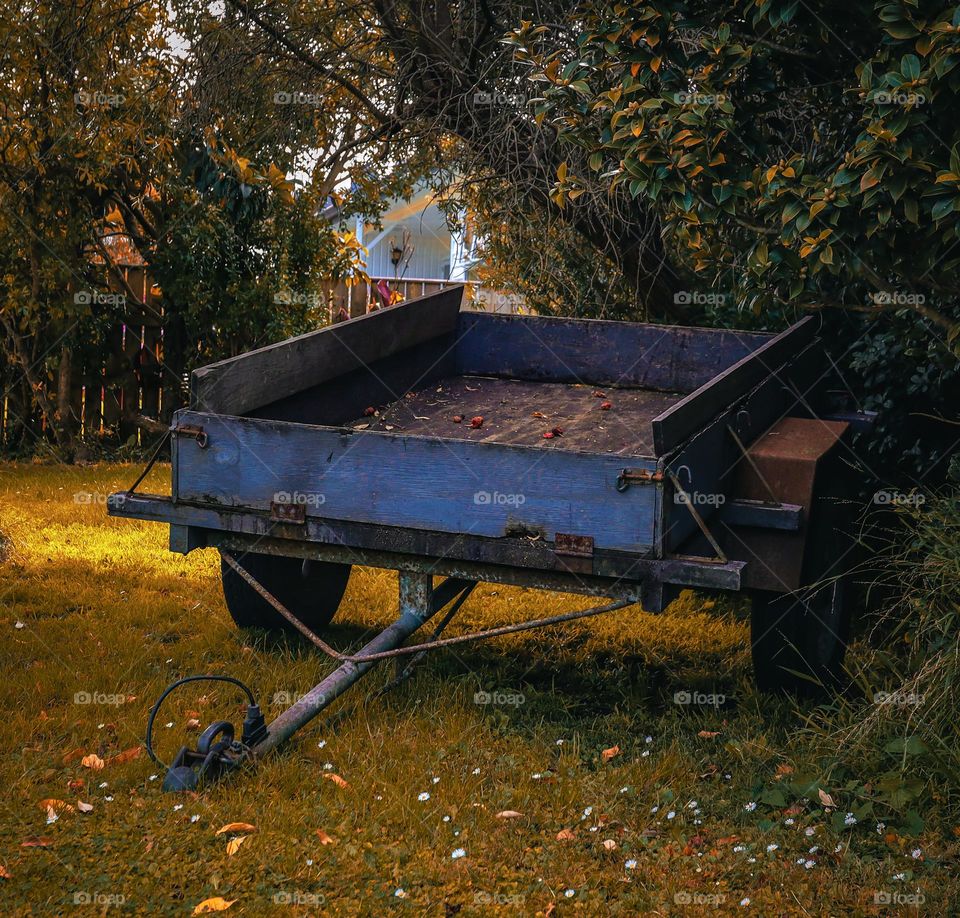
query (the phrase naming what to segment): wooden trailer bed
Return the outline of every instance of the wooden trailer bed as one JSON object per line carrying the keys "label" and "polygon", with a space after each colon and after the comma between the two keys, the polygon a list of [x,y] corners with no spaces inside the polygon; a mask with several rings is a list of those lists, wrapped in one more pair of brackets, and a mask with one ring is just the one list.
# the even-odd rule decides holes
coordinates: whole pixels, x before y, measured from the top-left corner
{"label": "wooden trailer bed", "polygon": [[[364,414],[348,425],[355,430],[397,431],[412,435],[596,453],[610,453],[626,455],[649,455],[654,452],[652,420],[682,399],[684,393],[670,393],[635,387],[627,388],[591,386],[579,383],[555,383],[481,376],[448,376],[392,402],[373,416]],[[479,427],[470,426],[475,416],[483,419]]]}

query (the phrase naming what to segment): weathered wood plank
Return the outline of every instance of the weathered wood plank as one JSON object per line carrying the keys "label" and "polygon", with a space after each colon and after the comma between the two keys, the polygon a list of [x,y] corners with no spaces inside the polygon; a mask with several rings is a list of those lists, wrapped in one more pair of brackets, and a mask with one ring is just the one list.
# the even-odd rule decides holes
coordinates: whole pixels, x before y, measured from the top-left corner
{"label": "weathered wood plank", "polygon": [[503,315],[463,312],[459,321],[457,354],[458,372],[467,375],[486,375],[558,382],[577,382],[598,386],[636,387],[686,393],[699,387],[770,339],[770,334],[654,325],[626,322]]}
{"label": "weathered wood plank", "polygon": [[773,374],[802,349],[815,337],[818,321],[812,316],[808,316],[775,337],[771,338],[728,368],[710,378],[652,422],[656,456],[664,455],[709,422],[740,396],[747,392],[764,378]]}
{"label": "weathered wood plank", "polygon": [[461,285],[328,327],[195,370],[191,382],[191,407],[231,415],[242,415],[441,335],[454,332],[464,293]]}
{"label": "weathered wood plank", "polygon": [[[371,431],[339,430],[258,419],[226,417],[190,411],[178,413],[177,424],[202,426],[210,439],[206,450],[185,439],[177,448],[177,497],[228,506],[267,510],[274,499],[305,503],[308,516],[494,537],[524,534],[552,542],[557,532],[593,537],[596,546],[646,554],[653,546],[659,488],[651,484],[617,492],[615,482],[624,464],[623,457],[398,435]],[[637,459],[631,463],[653,470],[652,461]]]}
{"label": "weathered wood plank", "polygon": [[597,595],[617,595],[620,587],[634,588],[640,581],[660,581],[673,585],[739,590],[743,562],[731,562],[725,565],[689,559],[647,560],[631,554],[601,550],[597,551],[594,575],[573,574],[565,570],[549,543],[519,539],[496,539],[340,521],[308,519],[303,527],[274,523],[264,511],[219,508],[172,502],[169,498],[147,494],[129,496],[113,495],[107,507],[111,516],[166,522],[191,533],[189,539],[180,536],[176,550],[185,552],[203,543],[299,557],[319,557],[346,563],[421,571],[426,563],[436,575],[458,576]]}

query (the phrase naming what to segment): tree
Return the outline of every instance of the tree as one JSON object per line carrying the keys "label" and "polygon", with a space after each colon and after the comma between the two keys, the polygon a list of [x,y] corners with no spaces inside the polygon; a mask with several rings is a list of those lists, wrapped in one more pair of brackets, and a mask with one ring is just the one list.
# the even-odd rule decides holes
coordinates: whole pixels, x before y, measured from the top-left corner
{"label": "tree", "polygon": [[[825,312],[835,333],[837,362],[853,369],[868,406],[885,409],[880,454],[900,462],[908,449],[923,470],[955,446],[955,428],[939,425],[934,444],[919,444],[918,414],[955,416],[958,395],[960,222],[960,127],[955,116],[960,97],[960,6],[946,6],[927,13],[909,0],[839,5],[772,0],[705,4],[667,0],[653,3],[595,5],[585,12],[575,49],[556,39],[554,27],[526,22],[509,39],[544,91],[535,114],[572,154],[557,170],[551,195],[566,208],[619,188],[656,210],[676,272],[691,279],[687,299],[699,293],[720,297],[713,317],[730,324],[751,316],[769,327],[812,310]],[[853,323],[835,314],[861,316]]]}
{"label": "tree", "polygon": [[[164,403],[177,405],[184,373],[198,359],[212,359],[317,325],[316,286],[321,277],[350,272],[358,254],[356,242],[317,219],[330,187],[308,175],[296,191],[287,171],[293,162],[284,150],[291,130],[281,119],[262,119],[259,130],[246,130],[257,111],[248,110],[246,122],[217,113],[212,61],[195,54],[175,31],[165,7],[103,0],[18,8],[0,23],[6,70],[0,93],[0,247],[5,269],[0,274],[0,338],[5,402],[22,438],[31,436],[28,420],[35,412],[54,445],[69,455],[77,421],[70,416],[71,382],[84,372],[98,376],[110,353],[108,337],[120,323],[130,323],[146,312],[165,327],[162,370],[170,397]],[[144,303],[125,281],[117,259],[121,250],[134,251],[149,267],[163,294],[159,304]],[[128,365],[109,369],[130,376],[137,368]],[[276,300],[293,283],[297,296]]]}

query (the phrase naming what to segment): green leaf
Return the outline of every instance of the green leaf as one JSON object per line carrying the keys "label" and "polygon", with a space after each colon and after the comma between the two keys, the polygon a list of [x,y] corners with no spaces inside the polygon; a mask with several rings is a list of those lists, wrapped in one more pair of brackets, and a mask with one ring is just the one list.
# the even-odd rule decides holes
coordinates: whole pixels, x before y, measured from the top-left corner
{"label": "green leaf", "polygon": [[912,735],[907,737],[899,737],[892,740],[885,745],[884,750],[888,753],[899,755],[921,755],[929,749],[917,735]]}
{"label": "green leaf", "polygon": [[914,54],[907,54],[901,60],[901,73],[908,79],[912,81],[919,78],[921,67],[921,63],[919,57]]}

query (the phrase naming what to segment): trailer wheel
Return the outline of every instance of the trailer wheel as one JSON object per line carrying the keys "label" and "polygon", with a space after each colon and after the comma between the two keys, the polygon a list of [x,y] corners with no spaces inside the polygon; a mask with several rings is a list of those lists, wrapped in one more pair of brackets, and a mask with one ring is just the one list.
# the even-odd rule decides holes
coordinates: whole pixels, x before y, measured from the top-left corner
{"label": "trailer wheel", "polygon": [[763,591],[753,591],[751,616],[751,648],[756,686],[764,693],[784,692],[807,698],[822,698],[842,689],[845,681],[843,662],[851,630],[851,606],[848,600],[848,579],[844,574],[849,565],[838,569],[835,564],[847,555],[847,542],[843,536],[849,513],[832,498],[818,500],[810,529],[808,556],[805,560],[804,581],[811,585],[794,593],[783,594]]}
{"label": "trailer wheel", "polygon": [[[351,569],[351,565],[255,553],[237,554],[236,560],[269,592],[275,597],[315,634],[322,631],[331,621],[343,597]],[[243,628],[258,628],[275,632],[296,630],[232,568],[221,557],[221,572],[224,596],[228,610],[237,626]]]}
{"label": "trailer wheel", "polygon": [[846,600],[846,585],[841,577],[812,593],[805,592],[796,594],[755,593],[752,600],[751,627],[751,643],[755,682],[762,692],[786,692],[809,698],[823,697],[841,688],[844,675],[843,664],[850,628],[850,615]]}

